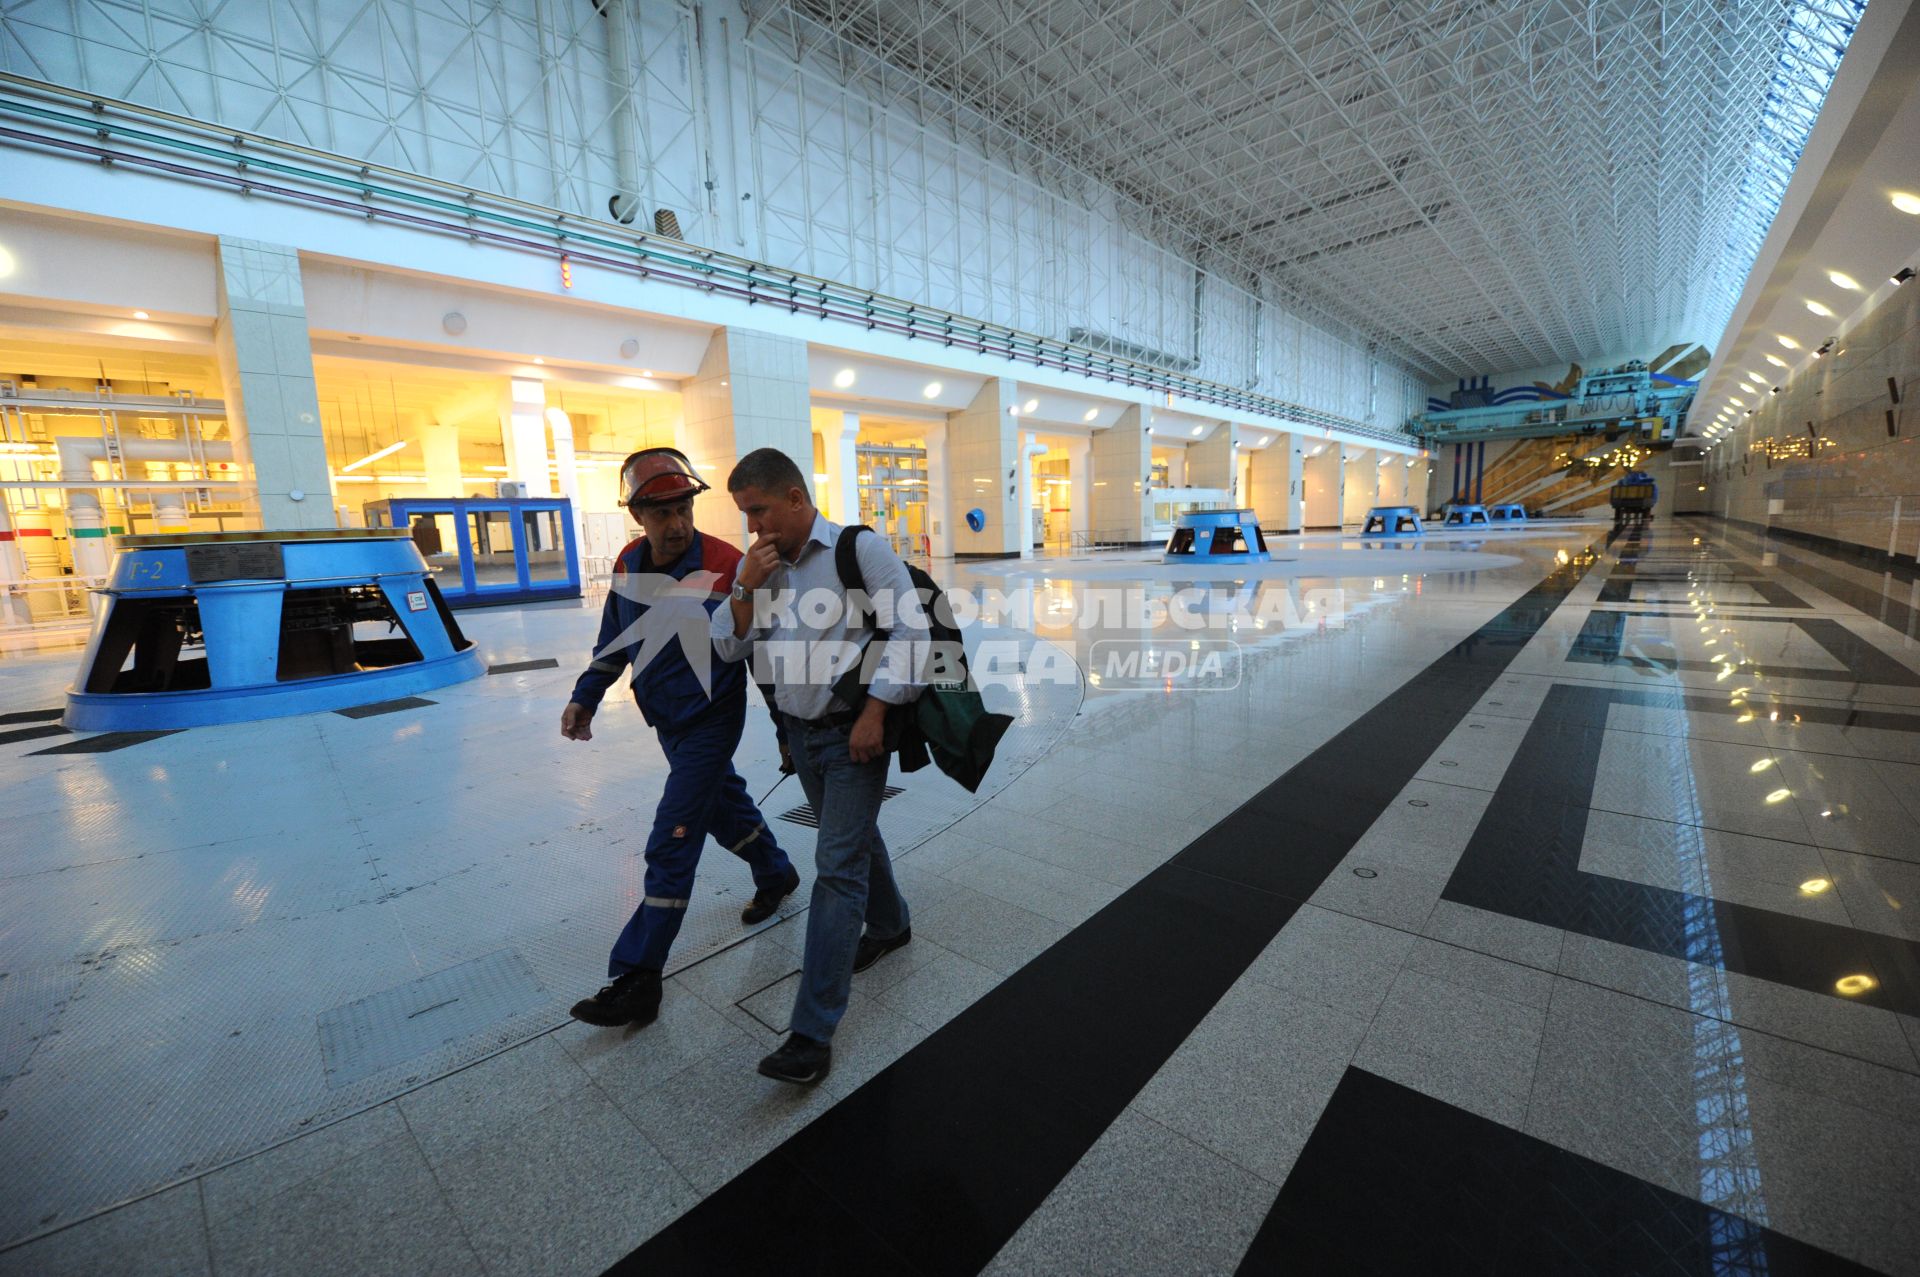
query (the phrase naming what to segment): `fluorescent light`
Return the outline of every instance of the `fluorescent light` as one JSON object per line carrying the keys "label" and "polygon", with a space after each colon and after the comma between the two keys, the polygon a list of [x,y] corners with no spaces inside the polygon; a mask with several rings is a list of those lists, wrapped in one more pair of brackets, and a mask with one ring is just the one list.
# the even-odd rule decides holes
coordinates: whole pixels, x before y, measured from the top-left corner
{"label": "fluorescent light", "polygon": [[943,385],[938,380],[927,383],[922,392],[923,396],[928,399],[936,398],[942,393]]}
{"label": "fluorescent light", "polygon": [[1834,311],[1818,301],[1809,299],[1804,304],[1808,311],[1822,317],[1830,318],[1834,316]]}
{"label": "fluorescent light", "polygon": [[833,375],[832,383],[836,388],[845,389],[852,387],[858,378],[855,370],[849,367],[840,369]]}
{"label": "fluorescent light", "polygon": [[1897,192],[1891,196],[1891,202],[1894,208],[1901,212],[1911,215],[1920,215],[1920,197],[1909,193]]}
{"label": "fluorescent light", "polygon": [[341,467],[341,473],[350,473],[374,461],[395,453],[408,445],[412,441],[408,439],[402,439],[396,443],[372,453],[356,461]]}
{"label": "fluorescent light", "polygon": [[1829,270],[1827,274],[1828,279],[1835,285],[1847,291],[1861,291],[1861,285],[1849,275],[1836,270]]}

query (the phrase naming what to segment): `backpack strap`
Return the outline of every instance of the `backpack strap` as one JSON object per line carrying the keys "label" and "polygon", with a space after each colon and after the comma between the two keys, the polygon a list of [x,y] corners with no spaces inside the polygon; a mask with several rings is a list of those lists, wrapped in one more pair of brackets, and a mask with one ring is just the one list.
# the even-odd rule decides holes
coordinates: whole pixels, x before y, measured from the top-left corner
{"label": "backpack strap", "polygon": [[[851,593],[857,591],[863,595],[867,593],[863,574],[857,558],[857,538],[859,534],[873,532],[867,525],[850,525],[843,528],[834,548],[836,574],[845,592]],[[867,628],[874,628],[875,619],[870,611],[866,613]]]}

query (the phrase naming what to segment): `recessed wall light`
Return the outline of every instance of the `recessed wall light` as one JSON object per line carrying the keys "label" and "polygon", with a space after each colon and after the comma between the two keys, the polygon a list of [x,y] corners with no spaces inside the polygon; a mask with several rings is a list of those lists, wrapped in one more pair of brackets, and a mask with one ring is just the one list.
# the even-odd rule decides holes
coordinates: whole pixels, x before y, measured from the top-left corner
{"label": "recessed wall light", "polygon": [[1891,197],[1891,202],[1894,208],[1901,212],[1911,215],[1920,215],[1920,196],[1904,192],[1894,192]]}
{"label": "recessed wall light", "polygon": [[931,381],[923,387],[922,393],[924,398],[931,399],[937,398],[942,392],[944,386],[938,381]]}
{"label": "recessed wall light", "polygon": [[1834,313],[1830,308],[1815,300],[1810,299],[1805,302],[1805,308],[1810,312],[1823,317],[1833,317]]}
{"label": "recessed wall light", "polygon": [[851,368],[842,368],[835,373],[832,379],[832,383],[836,388],[845,389],[854,385],[857,378],[855,370]]}
{"label": "recessed wall light", "polygon": [[1766,361],[1775,366],[1781,368],[1786,368],[1789,366],[1786,361],[1770,353],[1762,355]]}
{"label": "recessed wall light", "polygon": [[1792,350],[1800,349],[1800,343],[1796,340],[1787,335],[1781,334],[1776,337],[1777,342],[1784,348]]}
{"label": "recessed wall light", "polygon": [[1841,271],[1831,270],[1827,272],[1828,279],[1835,285],[1845,290],[1852,291],[1860,291],[1861,286],[1855,279]]}

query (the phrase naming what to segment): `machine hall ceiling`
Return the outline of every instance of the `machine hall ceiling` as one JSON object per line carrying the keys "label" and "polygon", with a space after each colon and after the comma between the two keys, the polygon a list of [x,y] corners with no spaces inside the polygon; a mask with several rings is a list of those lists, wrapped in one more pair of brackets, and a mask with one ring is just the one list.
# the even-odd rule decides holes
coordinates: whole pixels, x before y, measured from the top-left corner
{"label": "machine hall ceiling", "polygon": [[1219,274],[1269,281],[1266,293],[1342,319],[1426,373],[1440,377],[1552,365],[1718,335],[1731,313],[1865,0],[883,0],[766,0],[752,6],[757,27],[874,56],[930,90],[925,108],[970,111],[1138,201],[1164,238]]}

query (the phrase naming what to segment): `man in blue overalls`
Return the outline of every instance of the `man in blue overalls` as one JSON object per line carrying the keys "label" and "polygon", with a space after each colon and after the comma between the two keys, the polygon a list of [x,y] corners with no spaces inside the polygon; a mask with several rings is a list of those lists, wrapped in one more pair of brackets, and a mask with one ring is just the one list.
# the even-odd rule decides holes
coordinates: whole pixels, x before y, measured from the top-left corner
{"label": "man in blue overalls", "polygon": [[747,703],[744,665],[711,660],[708,618],[731,589],[742,553],[729,544],[700,534],[693,524],[693,497],[708,488],[678,450],[652,447],[630,455],[621,470],[622,500],[646,533],[618,555],[592,663],[578,681],[562,716],[561,733],[571,740],[591,740],[591,720],[606,690],[630,664],[635,697],[646,723],[654,729],[671,768],[645,851],[644,899],[611,949],[608,985],[572,1007],[572,1017],[597,1026],[644,1025],[658,1015],[664,962],[685,915],[702,847],[709,834],[750,866],[757,891],[741,917],[749,925],[766,919],[799,884],[800,876],[779,846],[731,762],[743,732]]}

